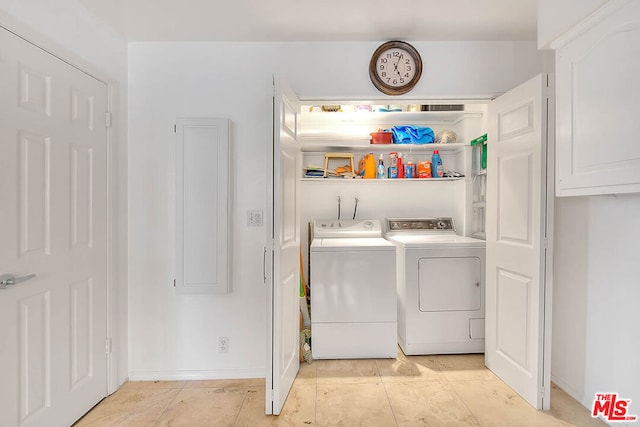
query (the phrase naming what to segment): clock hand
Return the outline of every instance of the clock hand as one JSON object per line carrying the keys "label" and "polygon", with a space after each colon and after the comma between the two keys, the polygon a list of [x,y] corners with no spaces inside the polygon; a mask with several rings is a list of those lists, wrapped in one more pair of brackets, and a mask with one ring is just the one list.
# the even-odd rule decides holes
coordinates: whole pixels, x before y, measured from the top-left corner
{"label": "clock hand", "polygon": [[400,77],[401,75],[401,74],[398,69],[398,65],[401,60],[402,60],[403,56],[403,54],[401,54],[396,62],[394,66],[395,71],[397,72]]}

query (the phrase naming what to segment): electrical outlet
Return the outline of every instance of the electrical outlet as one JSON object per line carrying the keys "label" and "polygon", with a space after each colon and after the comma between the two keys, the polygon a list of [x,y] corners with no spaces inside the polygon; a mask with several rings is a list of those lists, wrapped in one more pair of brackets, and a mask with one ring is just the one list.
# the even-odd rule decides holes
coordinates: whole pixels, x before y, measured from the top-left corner
{"label": "electrical outlet", "polygon": [[227,337],[219,337],[218,340],[218,352],[221,353],[228,353],[229,349],[229,338]]}
{"label": "electrical outlet", "polygon": [[247,225],[256,227],[263,226],[263,211],[261,210],[248,210],[247,213]]}

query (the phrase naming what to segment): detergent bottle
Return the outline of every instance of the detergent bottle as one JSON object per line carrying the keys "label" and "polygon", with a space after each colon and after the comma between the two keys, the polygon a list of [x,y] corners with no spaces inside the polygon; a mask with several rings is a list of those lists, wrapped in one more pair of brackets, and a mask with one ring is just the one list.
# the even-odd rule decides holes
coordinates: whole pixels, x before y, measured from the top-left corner
{"label": "detergent bottle", "polygon": [[440,155],[438,150],[434,150],[432,157],[431,168],[432,177],[435,178],[440,178],[444,176],[444,171]]}
{"label": "detergent bottle", "polygon": [[417,174],[416,170],[416,166],[412,155],[410,153],[403,159],[405,160],[404,167],[404,177],[407,178],[416,178]]}
{"label": "detergent bottle", "polygon": [[362,176],[366,179],[376,178],[376,170],[375,157],[373,153],[370,153],[366,155],[365,162],[365,167],[364,176]]}
{"label": "detergent bottle", "polygon": [[384,164],[383,155],[382,153],[380,154],[376,173],[376,178],[380,179],[384,179],[385,177],[385,168]]}

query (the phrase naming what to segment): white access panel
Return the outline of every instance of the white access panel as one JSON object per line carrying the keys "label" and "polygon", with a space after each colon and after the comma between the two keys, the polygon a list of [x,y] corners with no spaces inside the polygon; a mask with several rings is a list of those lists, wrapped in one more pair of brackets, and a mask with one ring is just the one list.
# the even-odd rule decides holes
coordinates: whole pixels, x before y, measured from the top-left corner
{"label": "white access panel", "polygon": [[176,125],[177,140],[176,145],[176,279],[175,283],[176,291],[182,293],[227,293],[230,289],[231,242],[230,211],[230,163],[229,120],[210,118],[178,118]]}

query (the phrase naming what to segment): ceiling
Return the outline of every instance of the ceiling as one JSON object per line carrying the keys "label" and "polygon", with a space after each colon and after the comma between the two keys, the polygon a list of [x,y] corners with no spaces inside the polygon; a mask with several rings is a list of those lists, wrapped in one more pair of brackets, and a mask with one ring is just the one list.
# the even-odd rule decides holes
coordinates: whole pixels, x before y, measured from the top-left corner
{"label": "ceiling", "polygon": [[377,41],[395,39],[415,41],[534,41],[536,36],[537,0],[258,0],[235,0],[229,1],[207,0],[77,0],[87,9],[129,41],[263,41],[267,42],[314,41]]}

